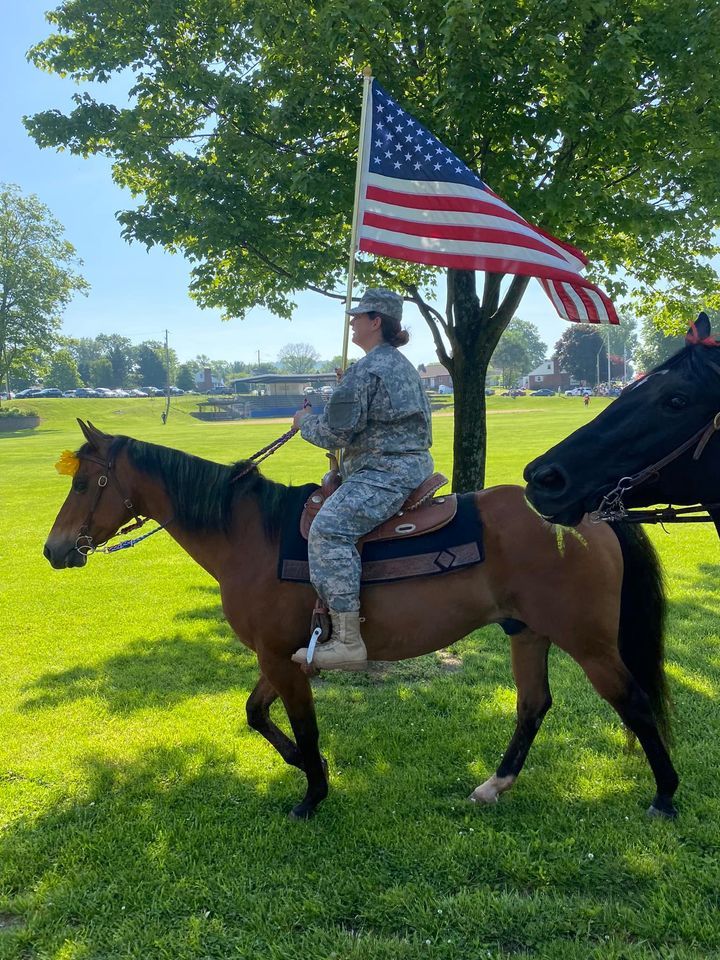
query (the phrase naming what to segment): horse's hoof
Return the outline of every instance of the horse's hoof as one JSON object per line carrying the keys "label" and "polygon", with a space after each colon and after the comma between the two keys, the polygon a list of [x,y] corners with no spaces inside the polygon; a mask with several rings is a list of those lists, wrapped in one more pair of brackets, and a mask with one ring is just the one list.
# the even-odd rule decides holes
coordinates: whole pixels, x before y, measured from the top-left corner
{"label": "horse's hoof", "polygon": [[498,802],[500,794],[509,789],[515,781],[516,777],[512,775],[501,777],[494,774],[487,780],[473,791],[468,799],[473,803],[494,804]]}
{"label": "horse's hoof", "polygon": [[304,803],[301,803],[297,805],[289,812],[288,817],[291,821],[306,821],[312,818],[315,814],[316,808]]}
{"label": "horse's hoof", "polygon": [[468,800],[472,803],[489,805],[499,803],[499,793],[494,793],[491,791],[484,791],[482,787],[478,787],[468,796]]}
{"label": "horse's hoof", "polygon": [[654,801],[647,810],[647,814],[649,817],[673,820],[677,818],[678,814],[677,808],[670,802],[666,802],[658,805]]}

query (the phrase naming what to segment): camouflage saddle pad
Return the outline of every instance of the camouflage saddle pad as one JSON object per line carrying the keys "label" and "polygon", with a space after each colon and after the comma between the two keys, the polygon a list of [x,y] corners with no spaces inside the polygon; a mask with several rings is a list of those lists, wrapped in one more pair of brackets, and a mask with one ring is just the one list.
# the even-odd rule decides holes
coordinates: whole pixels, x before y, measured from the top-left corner
{"label": "camouflage saddle pad", "polygon": [[[439,530],[405,539],[364,542],[360,548],[362,563],[362,584],[379,583],[447,573],[480,563],[484,558],[482,522],[475,507],[474,494],[462,494],[457,496],[457,510],[454,518]],[[278,569],[279,580],[310,583],[307,547],[307,542],[300,534],[299,521],[304,505],[317,486],[312,484],[297,488],[292,508],[287,511],[281,535]]]}

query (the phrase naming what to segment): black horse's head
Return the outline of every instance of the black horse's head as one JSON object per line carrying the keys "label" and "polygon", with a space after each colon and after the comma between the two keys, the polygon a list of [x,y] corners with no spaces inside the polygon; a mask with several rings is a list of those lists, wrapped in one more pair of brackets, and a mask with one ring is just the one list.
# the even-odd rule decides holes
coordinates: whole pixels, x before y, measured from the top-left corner
{"label": "black horse's head", "polygon": [[[671,358],[631,385],[594,420],[527,465],[524,472],[529,500],[544,517],[568,525],[578,524],[584,514],[597,508],[603,496],[615,487],[622,478],[629,477],[660,461],[699,431],[720,409],[720,351],[711,335],[709,318],[702,312],[688,335],[688,344]],[[710,502],[720,498],[720,451],[712,442],[700,460],[694,462],[692,449],[653,480],[626,497],[626,505],[641,506],[662,502],[681,504]]]}

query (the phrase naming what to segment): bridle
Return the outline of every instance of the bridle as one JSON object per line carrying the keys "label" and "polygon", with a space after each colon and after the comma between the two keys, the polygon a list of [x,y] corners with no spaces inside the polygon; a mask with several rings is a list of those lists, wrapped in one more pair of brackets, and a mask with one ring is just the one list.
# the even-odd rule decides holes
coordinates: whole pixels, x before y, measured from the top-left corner
{"label": "bridle", "polygon": [[[694,446],[693,460],[698,461],[710,440],[720,429],[720,410],[706,425],[660,460],[633,475],[621,478],[615,487],[604,496],[597,510],[589,514],[590,521],[594,523],[620,520],[633,523],[714,522],[712,516],[694,516],[700,511],[706,512],[720,507],[720,503],[704,504],[681,508],[675,508],[670,505],[666,508],[654,510],[627,510],[622,499],[631,490],[650,480],[658,479],[661,470]],[[720,375],[720,367],[712,361],[707,362]]]}
{"label": "bridle", "polygon": [[107,540],[95,544],[89,532],[93,518],[105,489],[109,486],[110,480],[115,485],[126,509],[133,518],[133,523],[119,530],[111,538],[138,529],[148,522],[148,518],[140,518],[130,498],[126,494],[116,474],[112,472],[116,461],[111,453],[106,460],[83,453],[78,459],[99,464],[104,470],[98,477],[94,498],[85,521],[80,526],[75,543],[75,549],[84,556],[88,556],[96,552],[109,552],[114,548],[106,548]]}

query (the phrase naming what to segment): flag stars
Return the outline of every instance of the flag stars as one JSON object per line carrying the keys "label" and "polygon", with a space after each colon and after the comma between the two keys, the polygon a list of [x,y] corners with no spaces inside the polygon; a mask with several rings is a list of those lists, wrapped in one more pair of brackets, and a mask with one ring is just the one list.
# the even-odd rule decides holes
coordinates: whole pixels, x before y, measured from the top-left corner
{"label": "flag stars", "polygon": [[401,164],[399,161],[395,161],[394,165],[393,165],[395,169],[399,169],[401,168]]}

